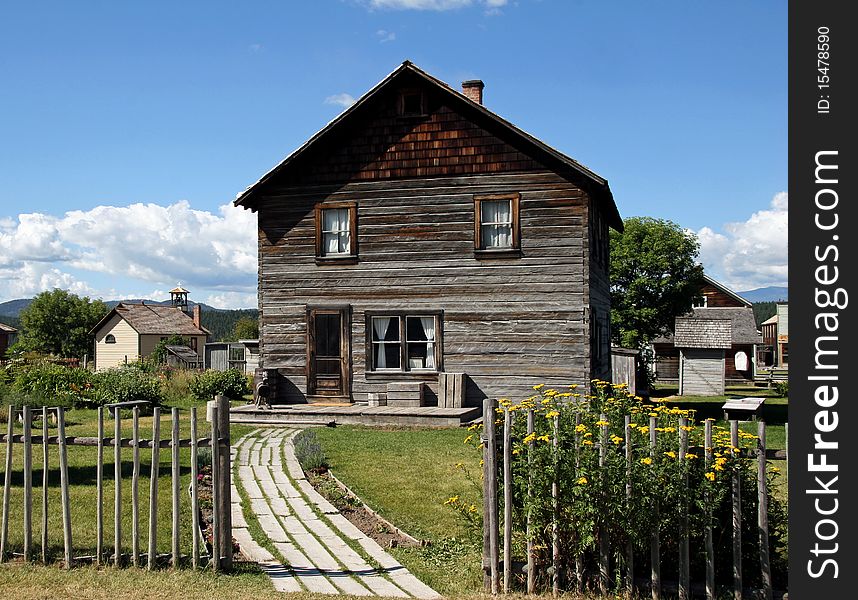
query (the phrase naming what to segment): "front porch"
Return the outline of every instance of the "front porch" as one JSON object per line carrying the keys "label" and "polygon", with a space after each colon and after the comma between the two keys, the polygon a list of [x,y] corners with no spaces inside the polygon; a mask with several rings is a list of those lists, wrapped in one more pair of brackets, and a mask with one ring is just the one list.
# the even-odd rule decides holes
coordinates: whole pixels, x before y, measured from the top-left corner
{"label": "front porch", "polygon": [[481,417],[482,409],[478,407],[448,408],[425,406],[409,407],[371,406],[358,404],[338,405],[310,404],[275,405],[271,408],[259,408],[254,403],[238,407],[233,407],[230,412],[231,423],[271,425],[355,425],[388,426],[451,427],[459,427]]}

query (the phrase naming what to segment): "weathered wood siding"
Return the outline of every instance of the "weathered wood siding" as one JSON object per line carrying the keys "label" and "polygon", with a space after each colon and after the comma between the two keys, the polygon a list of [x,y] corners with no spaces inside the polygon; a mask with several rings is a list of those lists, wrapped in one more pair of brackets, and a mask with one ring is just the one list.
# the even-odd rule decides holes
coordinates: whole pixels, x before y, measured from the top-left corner
{"label": "weathered wood siding", "polygon": [[591,337],[591,367],[592,377],[604,380],[611,380],[610,318],[609,239],[608,225],[603,212],[595,203],[589,203],[586,253],[589,257],[588,265],[589,271],[585,293],[589,298],[589,314]]}
{"label": "weathered wood siding", "polygon": [[743,307],[747,305],[737,300],[732,296],[726,293],[717,287],[706,282],[701,289],[701,294],[705,297],[707,302],[706,306],[710,308],[719,307]]}
{"label": "weathered wood siding", "polygon": [[[278,369],[283,377],[278,385],[279,400],[304,401],[307,393],[307,307],[351,306],[351,399],[364,401],[369,392],[383,393],[390,378],[367,373],[366,312],[392,310],[441,311],[442,370],[469,374],[468,401],[472,404],[487,396],[527,397],[535,384],[586,384],[594,373],[591,348],[593,308],[601,321],[604,349],[594,372],[609,376],[607,257],[590,262],[590,222],[598,222],[598,243],[607,245],[607,231],[598,209],[592,212],[585,182],[579,185],[543,166],[491,132],[474,124],[480,109],[463,107],[463,115],[444,105],[435,91],[425,88],[425,116],[404,118],[396,115],[397,93],[390,93],[358,108],[365,117],[316,145],[291,164],[288,175],[272,177],[259,187],[255,201],[259,217],[259,289],[261,367]],[[474,252],[474,195],[520,193],[521,257],[477,258]],[[353,202],[357,203],[357,264],[316,264],[314,210],[317,203]],[[402,375],[398,379],[422,380],[430,384],[429,402],[437,391],[437,375]]]}
{"label": "weathered wood siding", "polygon": [[[139,335],[130,325],[130,324],[119,316],[114,314],[112,318],[95,334],[95,358],[97,370],[104,370],[137,360],[140,352],[139,343]],[[115,337],[116,343],[108,344],[104,341],[109,333]]]}
{"label": "weathered wood siding", "polygon": [[[469,396],[526,394],[534,384],[586,383],[590,379],[589,326],[585,319],[586,292],[585,231],[587,198],[576,188],[549,171],[523,174],[348,184],[332,190],[300,190],[265,200],[259,211],[259,286],[262,367],[280,369],[290,383],[279,387],[294,401],[306,394],[306,306],[352,305],[352,398],[362,401],[368,392],[384,392],[385,381],[364,379],[366,310],[442,310],[443,370],[467,373],[472,383]],[[521,258],[476,259],[473,246],[473,194],[511,192],[521,193]],[[338,201],[346,199],[357,201],[359,262],[353,265],[319,265],[315,264],[313,207],[317,201]]]}
{"label": "weathered wood siding", "polygon": [[725,355],[723,350],[682,348],[680,354],[680,395],[716,396],[724,394]]}

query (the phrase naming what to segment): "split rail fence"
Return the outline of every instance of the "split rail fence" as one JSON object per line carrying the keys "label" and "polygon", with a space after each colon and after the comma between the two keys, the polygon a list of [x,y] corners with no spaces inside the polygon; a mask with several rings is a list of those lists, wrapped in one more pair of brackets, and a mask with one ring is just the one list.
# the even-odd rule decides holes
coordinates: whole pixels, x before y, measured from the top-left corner
{"label": "split rail fence", "polygon": [[[552,483],[550,493],[553,500],[552,545],[549,564],[536,565],[529,511],[524,534],[526,541],[526,565],[513,565],[513,513],[512,426],[516,417],[527,416],[527,434],[534,433],[534,410],[512,412],[508,406],[499,411],[497,400],[486,399],[483,408],[483,563],[485,590],[493,594],[511,592],[513,578],[516,573],[525,573],[527,594],[535,593],[538,569],[542,571],[555,596],[561,591],[561,567],[569,557],[561,556],[561,541],[558,537],[560,513],[557,479]],[[744,460],[756,460],[757,526],[759,541],[762,590],[753,590],[752,596],[772,600],[773,594],[769,539],[767,459],[787,459],[787,451],[768,449],[766,445],[766,423],[760,419],[757,423],[757,448],[737,452]],[[748,589],[743,587],[742,542],[742,510],[743,492],[740,477],[733,473],[729,501],[732,506],[732,599],[739,600],[748,596]],[[683,517],[678,548],[677,598],[687,600],[691,597],[689,522]],[[652,600],[664,598],[662,574],[662,543],[657,524],[650,533],[650,581],[642,587],[650,587]],[[709,519],[702,542],[705,547],[706,567],[705,581],[697,587],[704,588],[706,600],[714,600],[717,596],[715,577],[715,549],[713,543],[712,506],[706,509]],[[597,541],[598,583],[601,593],[606,595],[611,580],[609,540],[601,534]],[[624,558],[626,572],[622,574],[625,590],[631,596],[635,591],[634,566],[635,552],[630,543],[626,548],[613,549]],[[678,430],[676,456],[681,462],[690,451],[687,429],[688,419],[682,418]],[[708,466],[713,464],[713,422],[708,419],[705,423],[705,448],[701,448]],[[626,464],[630,467],[632,459],[631,421],[627,415],[625,422],[624,452]],[[608,426],[602,424],[599,439],[595,446],[599,451],[601,467],[608,447]],[[655,449],[657,441],[657,417],[650,417],[648,432],[650,449]],[[732,419],[729,423],[731,446],[739,448],[739,422]],[[558,418],[554,417],[551,444],[556,458],[558,449]],[[532,477],[528,473],[527,494],[538,493],[531,486]],[[582,556],[572,558],[578,568],[582,562]],[[631,481],[626,484],[626,495],[631,494]],[[530,465],[530,446],[524,459]],[[504,419],[496,421],[500,411]],[[580,574],[577,582],[580,590]]]}
{"label": "split rail fence", "polygon": [[[0,537],[0,563],[18,555],[26,561],[39,560],[46,564],[50,559],[49,542],[49,475],[52,468],[59,468],[64,567],[71,568],[75,563],[90,562],[120,566],[131,565],[152,570],[166,559],[172,568],[208,566],[214,570],[231,570],[233,555],[230,501],[231,482],[229,400],[219,395],[209,405],[210,436],[199,437],[196,407],[188,411],[190,438],[180,438],[181,410],[172,407],[169,437],[161,435],[162,410],[154,406],[151,439],[140,438],[140,405],[131,407],[132,438],[122,437],[122,405],[106,406],[112,413],[114,432],[113,437],[105,436],[105,407],[97,408],[97,437],[66,436],[66,415],[63,407],[37,409],[8,407],[7,433],[0,437],[6,451]],[[70,481],[68,446],[96,447],[96,464],[92,466],[96,482],[95,554],[76,555],[72,531],[72,507],[76,502],[89,501],[74,497],[74,484]],[[198,452],[200,448],[211,448],[212,506],[212,525],[211,554],[204,545],[202,554],[198,485]],[[170,449],[171,511],[162,517],[171,519],[171,553],[158,555],[157,550],[159,511],[158,490],[161,468],[160,451]],[[20,552],[12,552],[9,541],[11,493],[14,470],[14,444],[23,445],[22,476],[23,481],[22,508],[23,547]],[[181,529],[181,448],[190,448],[190,479],[192,548],[190,557],[181,553],[180,543]],[[113,449],[114,509],[112,548],[104,530],[105,450]],[[123,497],[122,473],[123,449],[130,449],[132,465],[130,507]],[[145,449],[151,453],[151,460],[148,498],[140,498],[141,454]],[[40,544],[34,539],[33,514],[34,493],[41,492]],[[131,549],[123,547],[122,514],[129,509],[131,518]],[[34,486],[34,449],[41,447],[41,486]],[[140,523],[141,502],[148,502],[148,523]],[[49,420],[52,416],[56,421],[56,435],[50,435]],[[144,525],[148,531],[145,550],[141,545]],[[22,433],[15,433],[15,424],[20,414]],[[41,434],[33,426],[40,418]]]}

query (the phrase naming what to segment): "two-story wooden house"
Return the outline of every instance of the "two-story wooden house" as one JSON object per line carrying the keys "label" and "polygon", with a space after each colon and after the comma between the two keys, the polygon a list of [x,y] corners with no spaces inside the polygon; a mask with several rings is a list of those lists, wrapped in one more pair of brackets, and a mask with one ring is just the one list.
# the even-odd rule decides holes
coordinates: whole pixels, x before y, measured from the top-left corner
{"label": "two-story wooden house", "polygon": [[608,248],[608,228],[622,229],[622,222],[606,180],[482,106],[482,81],[465,82],[460,93],[407,61],[238,197],[234,204],[258,212],[260,363],[276,377],[277,402],[364,401],[370,392],[382,395],[402,382],[422,382],[427,405],[433,403],[440,373],[466,373],[467,405],[488,397],[522,398],[532,393],[532,385],[566,386],[610,377]]}

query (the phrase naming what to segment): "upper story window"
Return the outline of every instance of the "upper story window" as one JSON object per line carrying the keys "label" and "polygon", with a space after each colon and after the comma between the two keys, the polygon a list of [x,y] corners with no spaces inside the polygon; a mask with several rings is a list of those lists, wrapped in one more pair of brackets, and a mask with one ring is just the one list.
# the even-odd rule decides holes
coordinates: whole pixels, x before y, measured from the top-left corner
{"label": "upper story window", "polygon": [[346,203],[338,203],[320,204],[316,206],[316,258],[322,262],[357,258],[357,232],[356,203],[352,202]]}
{"label": "upper story window", "polygon": [[519,233],[519,194],[513,194],[501,195],[475,196],[475,252],[489,254],[495,252],[513,251],[517,252],[520,248]]}
{"label": "upper story window", "polygon": [[692,301],[692,308],[706,308],[708,305],[708,297],[704,295],[695,297]]}
{"label": "upper story window", "polygon": [[114,344],[116,343],[116,339],[114,335],[112,334],[107,334],[105,337],[104,343],[107,344]]}

